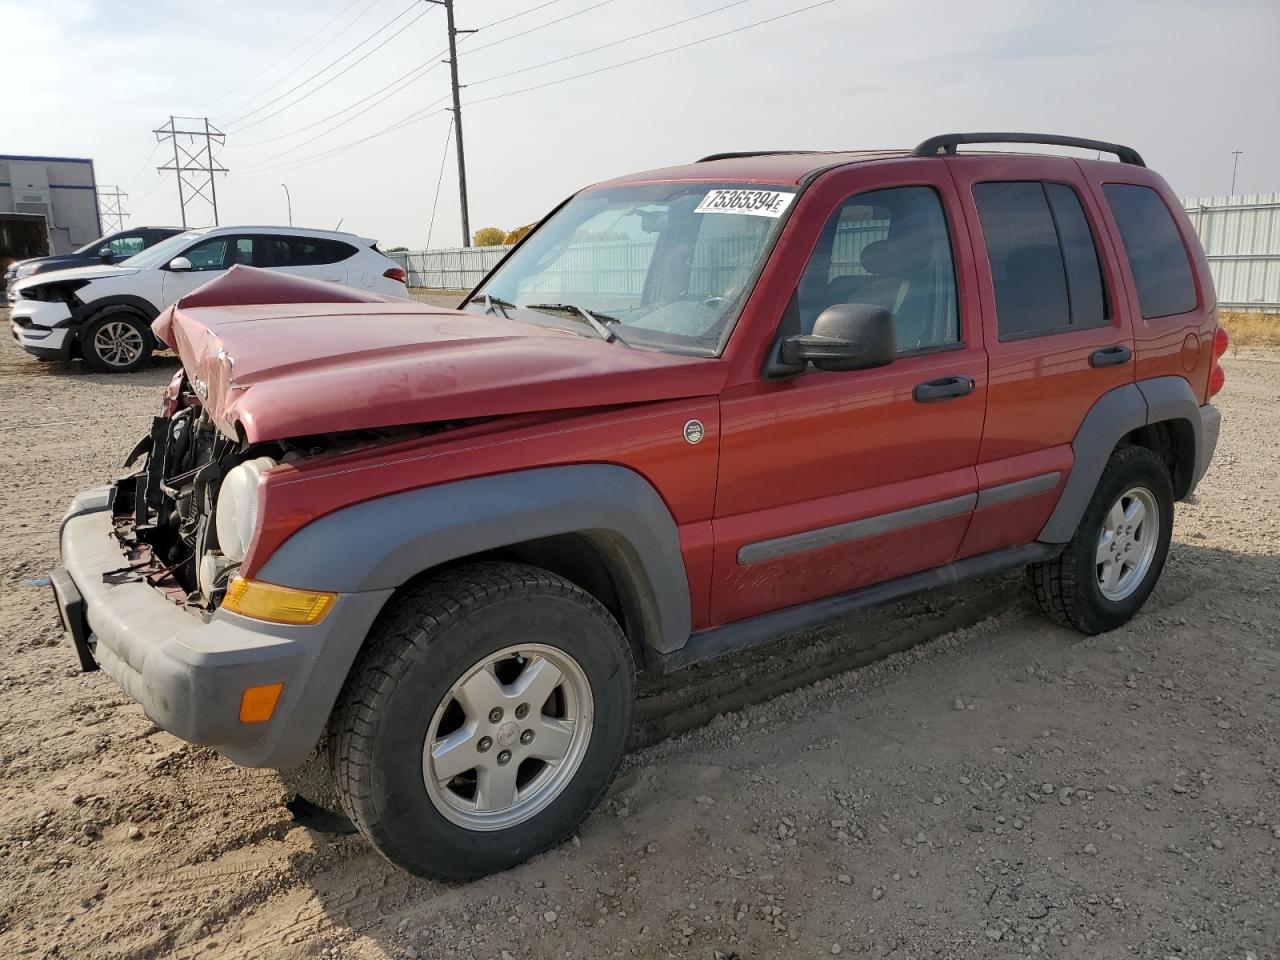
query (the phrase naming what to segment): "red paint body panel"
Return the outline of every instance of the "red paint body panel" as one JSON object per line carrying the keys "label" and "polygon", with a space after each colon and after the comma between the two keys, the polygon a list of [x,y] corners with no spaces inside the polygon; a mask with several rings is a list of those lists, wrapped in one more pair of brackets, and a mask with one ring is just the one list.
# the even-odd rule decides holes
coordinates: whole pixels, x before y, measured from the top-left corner
{"label": "red paint body panel", "polygon": [[[1204,257],[1167,184],[1142,167],[1050,157],[971,153],[942,159],[883,152],[735,158],[635,174],[609,184],[696,180],[802,186],[720,358],[694,358],[622,346],[565,330],[352,294],[347,300],[310,287],[274,290],[254,271],[235,271],[194,293],[157,321],[157,331],[180,351],[190,377],[203,381],[211,416],[228,433],[242,432],[249,442],[396,425],[462,423],[440,433],[284,464],[268,473],[259,488],[262,519],[241,571],[250,578],[289,536],[316,518],[361,501],[455,480],[562,464],[611,463],[633,470],[653,484],[675,519],[690,590],[693,630],[708,628],[1036,539],[1073,467],[1071,442],[1089,408],[1102,394],[1139,376],[1186,375],[1201,398],[1207,391],[1216,315]],[[788,303],[831,212],[853,193],[908,185],[929,185],[940,195],[952,235],[962,342],[954,349],[903,356],[884,368],[838,373],[813,370],[778,381],[761,376]],[[1000,342],[985,246],[971,191],[975,181],[1056,180],[1076,187],[1096,238],[1112,308],[1107,326]],[[1144,322],[1101,185],[1112,180],[1152,185],[1169,203],[1193,259],[1201,308],[1180,317]],[[739,563],[740,548],[958,497],[1054,472],[1061,474],[1054,490],[770,561]],[[913,386],[956,374],[973,378],[973,393],[940,403],[915,403]],[[1133,348],[1133,361],[1100,370],[1088,364],[1093,350],[1122,343]],[[686,443],[682,426],[695,417],[706,426],[702,443]]]}
{"label": "red paint body panel", "polygon": [[389,304],[200,307],[175,309],[169,332],[192,375],[208,384],[207,408],[217,424],[233,437],[239,428],[249,442],[376,427],[470,419],[531,412],[640,403],[718,393],[725,371],[718,361],[629,348],[602,340],[585,328],[582,334],[526,323],[405,303]]}

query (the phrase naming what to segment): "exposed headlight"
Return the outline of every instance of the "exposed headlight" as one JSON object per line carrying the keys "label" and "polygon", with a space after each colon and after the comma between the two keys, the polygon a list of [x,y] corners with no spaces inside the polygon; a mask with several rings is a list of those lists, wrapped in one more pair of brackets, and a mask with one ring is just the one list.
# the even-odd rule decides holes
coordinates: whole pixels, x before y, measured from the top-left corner
{"label": "exposed headlight", "polygon": [[39,268],[36,264],[23,264],[16,267],[16,278],[21,279],[32,275],[38,272]]}
{"label": "exposed headlight", "polygon": [[243,560],[257,523],[259,504],[257,490],[259,481],[264,473],[277,465],[273,458],[261,457],[240,464],[228,472],[220,487],[216,507],[216,530],[218,542],[225,557],[235,561]]}

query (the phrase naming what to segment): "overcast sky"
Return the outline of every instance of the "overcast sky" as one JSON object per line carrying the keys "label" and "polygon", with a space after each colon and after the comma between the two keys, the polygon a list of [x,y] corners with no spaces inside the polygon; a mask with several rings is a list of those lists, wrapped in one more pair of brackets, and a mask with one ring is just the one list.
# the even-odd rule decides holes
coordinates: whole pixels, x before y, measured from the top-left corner
{"label": "overcast sky", "polygon": [[[579,186],[620,174],[735,149],[909,147],[931,134],[956,130],[1002,129],[1060,132],[1131,144],[1185,197],[1228,193],[1234,150],[1241,149],[1237,193],[1280,191],[1280,132],[1274,99],[1280,15],[1278,0],[1165,0],[1123,3],[839,0],[706,42],[696,41],[810,6],[808,0],[457,0],[458,28],[494,24],[463,40],[460,52],[472,228],[527,224]],[[173,113],[208,117],[228,135],[217,157],[231,172],[217,184],[222,223],[285,223],[287,182],[296,224],[353,230],[389,245],[424,245],[449,124],[447,66],[427,70],[399,90],[389,84],[439,60],[446,42],[444,9],[418,0],[57,1],[0,0],[7,97],[0,111],[0,153],[92,157],[100,183],[126,187],[133,224],[179,222],[174,176],[153,170],[166,159],[151,132]],[[453,150],[446,159],[431,246],[454,246],[461,240]],[[685,44],[687,48],[539,89],[502,96]],[[692,21],[578,56],[574,54],[693,16]],[[337,149],[403,122],[403,126],[348,149]]]}

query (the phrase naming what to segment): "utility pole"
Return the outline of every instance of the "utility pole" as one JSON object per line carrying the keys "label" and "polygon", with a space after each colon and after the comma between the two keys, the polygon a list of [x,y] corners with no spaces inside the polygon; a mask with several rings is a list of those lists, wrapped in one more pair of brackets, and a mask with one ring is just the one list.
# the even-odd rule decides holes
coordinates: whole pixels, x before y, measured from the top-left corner
{"label": "utility pole", "polygon": [[427,0],[429,2],[444,6],[446,12],[449,46],[449,58],[446,62],[450,64],[455,137],[457,152],[461,222],[464,248],[471,246],[471,235],[469,227],[469,219],[463,133],[461,110],[456,38],[459,33],[474,33],[476,30],[459,30],[455,27],[453,0]]}
{"label": "utility pole", "polygon": [[99,186],[98,191],[99,213],[100,218],[103,222],[106,233],[118,232],[124,229],[124,218],[128,216],[128,212],[123,209],[123,201],[129,196],[125,193],[120,191],[118,186]]}
{"label": "utility pole", "polygon": [[1231,188],[1231,195],[1235,194],[1238,165],[1238,159],[1243,151],[1237,149],[1237,150],[1232,151],[1233,157],[1233,170]]}
{"label": "utility pole", "polygon": [[[225,145],[225,135],[210,124],[207,118],[177,117],[170,115],[168,124],[154,130],[158,141],[172,140],[174,153],[173,162],[156,168],[160,172],[174,172],[176,176],[182,226],[188,228],[188,208],[198,200],[211,206],[214,227],[219,224],[216,193],[216,175],[228,173],[226,168],[216,162],[213,147]],[[190,121],[191,129],[180,129],[177,121]],[[186,143],[181,142],[182,137],[188,138]]]}

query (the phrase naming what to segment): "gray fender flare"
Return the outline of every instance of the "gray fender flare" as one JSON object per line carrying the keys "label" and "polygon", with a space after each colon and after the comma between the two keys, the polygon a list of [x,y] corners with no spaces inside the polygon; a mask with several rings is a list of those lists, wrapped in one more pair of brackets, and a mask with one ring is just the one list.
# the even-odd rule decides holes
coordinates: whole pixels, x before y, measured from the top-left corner
{"label": "gray fender flare", "polygon": [[1074,464],[1060,499],[1037,538],[1043,543],[1066,543],[1071,539],[1092,496],[1110,455],[1125,435],[1143,426],[1165,421],[1186,421],[1194,433],[1196,456],[1192,488],[1207,468],[1212,446],[1203,435],[1202,410],[1187,380],[1176,375],[1139,381],[1118,387],[1103,395],[1087,413],[1072,442]]}
{"label": "gray fender flare", "polygon": [[430,486],[362,502],[316,519],[296,532],[270,556],[258,575],[259,579],[287,586],[344,593],[393,590],[420,573],[459,558],[556,535],[581,534],[622,574],[638,609],[646,645],[665,653],[685,645],[692,629],[690,595],[676,524],[662,498],[647,480],[628,468],[606,464],[584,464],[533,469]]}

